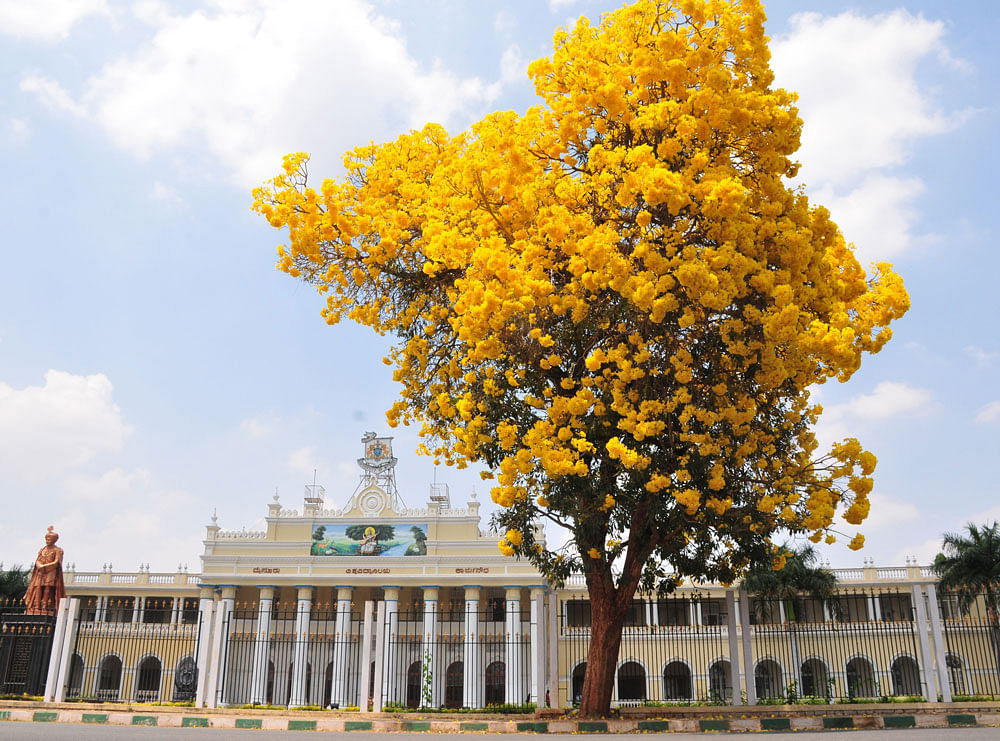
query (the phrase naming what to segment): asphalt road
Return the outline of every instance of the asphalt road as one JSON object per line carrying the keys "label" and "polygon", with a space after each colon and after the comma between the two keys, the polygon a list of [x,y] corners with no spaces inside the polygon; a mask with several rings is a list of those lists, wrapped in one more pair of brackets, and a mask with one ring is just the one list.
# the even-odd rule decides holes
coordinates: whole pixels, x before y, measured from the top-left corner
{"label": "asphalt road", "polygon": [[[138,739],[142,741],[176,741],[190,739],[211,741],[242,740],[253,737],[269,741],[273,739],[306,739],[317,734],[331,741],[382,741],[386,739],[400,740],[401,733],[358,732],[343,733],[299,731],[232,730],[226,729],[146,727],[14,722],[0,722],[0,738],[30,741],[84,741],[103,739]],[[872,741],[984,741],[1000,739],[1000,728],[981,727],[977,728],[903,729],[757,733],[749,734],[753,739],[768,738],[793,738],[797,741],[827,741],[851,738],[855,741],[861,736],[872,734]],[[468,741],[470,736],[491,736],[500,741],[538,741],[540,737],[564,741],[580,741],[580,735],[560,734],[547,734],[541,737],[534,734],[488,734],[480,733],[458,734],[433,733],[404,735],[428,735],[435,741]],[[704,741],[730,735],[717,733],[663,733],[665,741]],[[587,738],[599,741],[621,741],[623,734],[586,734]],[[737,739],[746,734],[732,733],[732,738]],[[647,739],[658,734],[642,734]]]}

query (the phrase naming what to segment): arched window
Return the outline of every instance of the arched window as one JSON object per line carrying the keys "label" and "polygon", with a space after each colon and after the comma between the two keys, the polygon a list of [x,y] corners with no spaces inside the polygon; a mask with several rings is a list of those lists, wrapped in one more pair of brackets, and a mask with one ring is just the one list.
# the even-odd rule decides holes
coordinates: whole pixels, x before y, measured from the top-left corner
{"label": "arched window", "polygon": [[951,689],[953,695],[967,695],[964,668],[961,658],[954,654],[948,654],[946,657],[946,663]]}
{"label": "arched window", "polygon": [[623,663],[618,672],[618,701],[646,700],[646,672],[639,662],[631,661]]}
{"label": "arched window", "polygon": [[504,662],[496,661],[487,666],[485,674],[485,706],[504,704],[505,698],[505,685],[506,671]]}
{"label": "arched window", "polygon": [[116,702],[120,700],[120,693],[122,670],[122,664],[121,659],[113,655],[108,655],[101,662],[98,675],[97,699],[101,701]]}
{"label": "arched window", "polygon": [[709,681],[710,699],[714,701],[727,701],[732,699],[731,670],[730,662],[726,660],[718,660],[711,665],[709,669]]}
{"label": "arched window", "polygon": [[449,665],[446,671],[445,694],[445,705],[449,708],[461,708],[463,704],[463,685],[464,677],[463,662],[457,661]]}
{"label": "arched window", "polygon": [[854,657],[846,664],[846,672],[848,696],[852,698],[867,698],[876,696],[874,671],[870,662],[862,657]]}
{"label": "arched window", "polygon": [[84,662],[80,654],[74,653],[71,658],[66,696],[67,699],[74,699],[79,697],[82,693],[82,689],[84,669]]}
{"label": "arched window", "polygon": [[587,665],[587,662],[582,662],[574,668],[572,676],[572,703],[577,705],[581,701]]}
{"label": "arched window", "polygon": [[148,656],[140,662],[138,669],[138,675],[135,694],[135,699],[139,702],[155,702],[159,701],[161,673],[161,662],[156,656]]}
{"label": "arched window", "polygon": [[783,692],[782,673],[780,666],[773,659],[765,659],[757,663],[755,671],[755,685],[758,698],[776,698],[782,696]]}
{"label": "arched window", "polygon": [[687,665],[680,661],[671,661],[663,670],[663,700],[692,700],[692,681],[691,672]]}
{"label": "arched window", "polygon": [[195,698],[197,686],[197,666],[194,658],[190,656],[186,656],[181,659],[176,666],[174,672],[174,682],[173,701],[178,702],[185,702]]}
{"label": "arched window", "polygon": [[324,708],[331,704],[333,669],[333,663],[331,660],[326,666],[324,678],[324,692],[321,704]]}
{"label": "arched window", "polygon": [[812,658],[803,663],[801,669],[801,692],[802,696],[821,697],[830,697],[830,690],[826,666],[820,659]]}
{"label": "arched window", "polygon": [[422,665],[420,661],[414,661],[410,665],[407,671],[406,694],[406,703],[408,708],[416,708],[420,706],[421,702],[421,669]]}
{"label": "arched window", "polygon": [[920,682],[918,666],[915,660],[908,656],[900,656],[892,663],[891,670],[894,695],[899,696],[920,695]]}

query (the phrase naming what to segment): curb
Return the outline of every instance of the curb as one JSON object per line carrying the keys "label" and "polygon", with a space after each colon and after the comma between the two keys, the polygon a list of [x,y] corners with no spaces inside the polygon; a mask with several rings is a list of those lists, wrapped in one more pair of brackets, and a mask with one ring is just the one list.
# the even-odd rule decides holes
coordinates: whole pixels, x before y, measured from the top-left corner
{"label": "curb", "polygon": [[187,712],[126,711],[90,712],[78,709],[39,710],[32,708],[8,708],[0,710],[0,722],[73,723],[124,726],[186,727],[345,732],[478,733],[573,733],[577,734],[701,732],[705,733],[851,729],[972,727],[977,726],[1000,726],[1000,713],[971,711],[959,713],[931,712],[869,714],[805,715],[775,715],[755,717],[732,717],[586,720],[443,720],[383,718],[363,719],[346,719],[342,717],[291,718],[278,715],[255,717],[191,710]]}

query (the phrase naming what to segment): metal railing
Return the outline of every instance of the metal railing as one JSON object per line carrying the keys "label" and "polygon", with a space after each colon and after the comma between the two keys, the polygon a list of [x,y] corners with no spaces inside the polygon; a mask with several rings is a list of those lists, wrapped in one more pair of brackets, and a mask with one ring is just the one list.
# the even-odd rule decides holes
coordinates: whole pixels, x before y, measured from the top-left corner
{"label": "metal railing", "polygon": [[992,699],[1000,698],[1000,618],[997,611],[997,605],[1000,598],[1000,584],[987,590],[968,591],[940,589],[938,593],[938,606],[942,619],[942,629],[945,646],[945,659],[949,682],[954,700],[987,698]]}

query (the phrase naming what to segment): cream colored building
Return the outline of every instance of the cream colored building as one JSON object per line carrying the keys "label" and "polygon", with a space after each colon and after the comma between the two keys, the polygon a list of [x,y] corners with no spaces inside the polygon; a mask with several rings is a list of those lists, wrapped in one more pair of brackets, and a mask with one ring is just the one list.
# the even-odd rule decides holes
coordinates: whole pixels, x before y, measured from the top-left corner
{"label": "cream colored building", "polygon": [[[361,483],[340,509],[327,509],[321,487],[309,486],[300,509],[285,509],[276,497],[267,507],[265,531],[224,531],[213,517],[206,529],[201,573],[119,573],[108,567],[93,574],[66,569],[68,599],[60,613],[49,683],[49,699],[68,697],[156,702],[192,699],[198,706],[259,705],[390,708],[394,705],[472,707],[508,703],[570,705],[582,687],[589,630],[589,603],[581,576],[554,590],[528,563],[504,557],[497,548],[497,535],[483,530],[477,497],[454,507],[446,486],[433,486],[425,507],[407,508],[396,487],[391,439],[368,434],[363,440]],[[736,591],[715,585],[686,586],[670,597],[636,599],[623,635],[615,703],[755,700],[800,695],[839,697],[921,695],[930,700],[996,689],[996,655],[982,648],[985,631],[955,609],[941,609],[930,570],[911,564],[904,567],[835,570],[842,589],[835,605],[803,600],[792,617],[782,604],[762,605]]]}

